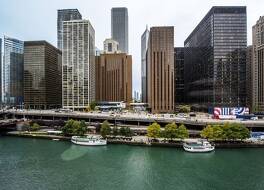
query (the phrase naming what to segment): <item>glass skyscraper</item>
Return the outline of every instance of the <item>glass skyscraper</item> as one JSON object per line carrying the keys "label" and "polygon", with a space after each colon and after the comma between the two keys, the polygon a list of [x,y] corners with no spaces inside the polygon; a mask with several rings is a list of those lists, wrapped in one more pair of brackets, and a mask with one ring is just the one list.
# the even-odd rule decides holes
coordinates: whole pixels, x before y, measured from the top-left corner
{"label": "glass skyscraper", "polygon": [[2,70],[2,97],[3,103],[7,106],[22,106],[23,102],[23,95],[24,65],[23,56],[24,42],[16,39],[5,36],[4,39],[4,60]]}
{"label": "glass skyscraper", "polygon": [[174,92],[174,97],[175,105],[185,104],[184,85],[184,49],[186,48],[182,47],[175,47],[174,50],[174,88],[175,94]]}
{"label": "glass skyscraper", "polygon": [[75,20],[71,21],[63,21],[63,36],[62,71],[62,103],[64,108],[75,109],[83,109],[87,107],[91,102],[95,100],[95,33],[94,29],[91,24],[88,20]]}
{"label": "glass skyscraper", "polygon": [[149,31],[147,27],[146,29],[142,35],[141,38],[141,86],[142,102],[146,103],[147,101],[147,51],[148,45]]}
{"label": "glass skyscraper", "polygon": [[246,7],[242,6],[217,6],[212,8],[184,42],[184,44],[186,49],[184,57],[185,61],[185,93],[187,97],[187,101],[192,104],[205,109],[209,106],[245,106],[246,98],[246,59],[247,37],[247,18]]}
{"label": "glass skyscraper", "polygon": [[63,26],[63,21],[78,20],[82,19],[82,15],[79,13],[78,9],[60,9],[62,10],[58,10],[57,21],[57,45],[58,49],[62,50],[62,42]]}
{"label": "glass skyscraper", "polygon": [[121,50],[123,52],[128,54],[128,12],[127,8],[123,7],[120,7],[116,8],[112,8],[111,13],[111,33],[112,39],[116,40],[119,44],[119,50]]}

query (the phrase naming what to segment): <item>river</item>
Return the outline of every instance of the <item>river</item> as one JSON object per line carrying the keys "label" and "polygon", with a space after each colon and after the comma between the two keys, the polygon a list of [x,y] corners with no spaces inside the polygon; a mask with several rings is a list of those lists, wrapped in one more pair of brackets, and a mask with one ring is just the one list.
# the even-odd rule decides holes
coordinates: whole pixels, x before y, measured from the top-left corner
{"label": "river", "polygon": [[75,190],[144,190],[220,190],[264,190],[264,149],[259,148],[229,149],[216,149],[216,152],[201,154],[189,153],[185,152],[181,149],[171,148],[145,147],[124,145],[110,145],[102,147],[87,147],[74,145],[69,142],[47,140],[10,137],[0,137],[0,189],[7,190],[35,190],[40,189],[47,190],[52,189]]}

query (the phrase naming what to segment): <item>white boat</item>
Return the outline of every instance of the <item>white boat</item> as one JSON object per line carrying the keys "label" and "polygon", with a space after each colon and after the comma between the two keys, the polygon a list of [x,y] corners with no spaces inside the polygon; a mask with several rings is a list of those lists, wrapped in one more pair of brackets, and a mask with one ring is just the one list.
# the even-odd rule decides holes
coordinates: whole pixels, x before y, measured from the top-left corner
{"label": "white boat", "polygon": [[90,135],[86,136],[72,136],[71,141],[73,143],[79,145],[91,146],[95,146],[106,145],[107,144],[107,140],[103,139],[102,138],[101,136],[97,135]]}
{"label": "white boat", "polygon": [[199,153],[206,152],[210,152],[214,150],[215,148],[216,147],[212,145],[206,140],[199,140],[195,141],[189,142],[184,142],[183,145],[184,150],[188,152]]}

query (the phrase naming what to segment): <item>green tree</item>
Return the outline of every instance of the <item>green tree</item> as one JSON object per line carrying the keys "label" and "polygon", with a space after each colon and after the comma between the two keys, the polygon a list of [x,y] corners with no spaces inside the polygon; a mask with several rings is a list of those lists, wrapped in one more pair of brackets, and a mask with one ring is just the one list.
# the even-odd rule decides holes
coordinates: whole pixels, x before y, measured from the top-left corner
{"label": "green tree", "polygon": [[30,131],[38,131],[40,129],[40,125],[36,124],[38,123],[32,123],[34,124],[30,126]]}
{"label": "green tree", "polygon": [[186,105],[181,106],[179,108],[179,112],[182,113],[189,113],[191,110],[190,106]]}
{"label": "green tree", "polygon": [[155,122],[156,123],[151,124],[147,129],[147,136],[152,138],[156,138],[160,137],[161,129],[159,124]]}
{"label": "green tree", "polygon": [[166,125],[162,136],[169,139],[172,139],[177,137],[177,125],[173,122],[174,123],[170,123]]}
{"label": "green tree", "polygon": [[67,121],[65,125],[62,129],[63,134],[67,136],[69,136],[76,135],[81,136],[85,134],[87,130],[86,125],[84,121],[76,121],[72,119],[71,119]]}
{"label": "green tree", "polygon": [[110,125],[109,125],[108,121],[104,121],[101,127],[100,132],[100,133],[104,139],[107,135],[110,135],[111,131]]}
{"label": "green tree", "polygon": [[220,140],[222,140],[224,136],[223,133],[223,129],[221,125],[214,125],[213,128],[213,139]]}
{"label": "green tree", "polygon": [[176,137],[181,139],[188,138],[189,137],[189,133],[186,127],[182,124],[178,127],[177,132],[177,136]]}
{"label": "green tree", "polygon": [[228,126],[230,126],[230,130],[232,131],[231,139],[238,139],[242,140],[250,137],[250,133],[248,129],[243,125],[238,123],[232,123]]}
{"label": "green tree", "polygon": [[214,136],[212,135],[214,134],[213,127],[211,125],[207,125],[201,132],[200,134],[202,138],[211,139],[213,139]]}
{"label": "green tree", "polygon": [[97,104],[96,101],[92,101],[89,105],[90,109],[94,111],[96,107]]}
{"label": "green tree", "polygon": [[112,132],[114,136],[117,136],[119,133],[118,127],[116,126],[114,126]]}

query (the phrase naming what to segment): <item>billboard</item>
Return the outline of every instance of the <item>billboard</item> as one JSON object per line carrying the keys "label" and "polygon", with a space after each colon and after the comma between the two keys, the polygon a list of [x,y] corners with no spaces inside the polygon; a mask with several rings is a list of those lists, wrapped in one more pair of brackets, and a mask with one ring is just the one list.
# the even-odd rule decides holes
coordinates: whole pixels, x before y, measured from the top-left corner
{"label": "billboard", "polygon": [[249,114],[249,108],[245,107],[214,107],[214,113],[213,113],[215,118],[219,118],[219,116],[233,116],[242,115]]}

